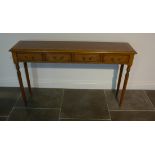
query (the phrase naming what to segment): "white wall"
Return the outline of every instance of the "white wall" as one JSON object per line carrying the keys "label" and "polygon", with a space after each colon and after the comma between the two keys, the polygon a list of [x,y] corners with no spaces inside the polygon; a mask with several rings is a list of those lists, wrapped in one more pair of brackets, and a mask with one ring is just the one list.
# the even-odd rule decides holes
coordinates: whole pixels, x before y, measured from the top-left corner
{"label": "white wall", "polygon": [[[69,34],[64,34],[0,34],[0,86],[18,86],[16,71],[12,60],[11,53],[7,51],[19,40],[51,40],[82,41],[121,41],[128,42],[137,50],[138,54],[135,58],[134,64],[131,71],[130,78],[128,86],[129,89],[155,89],[155,34],[105,34],[102,33],[98,34]],[[70,88],[91,88],[95,89],[110,88],[115,85],[115,81],[117,76],[117,66],[113,65],[86,65],[52,64],[30,64],[30,75],[33,87],[47,87]],[[21,71],[24,76],[23,68],[21,64]],[[25,75],[24,78],[24,84],[25,82]]]}

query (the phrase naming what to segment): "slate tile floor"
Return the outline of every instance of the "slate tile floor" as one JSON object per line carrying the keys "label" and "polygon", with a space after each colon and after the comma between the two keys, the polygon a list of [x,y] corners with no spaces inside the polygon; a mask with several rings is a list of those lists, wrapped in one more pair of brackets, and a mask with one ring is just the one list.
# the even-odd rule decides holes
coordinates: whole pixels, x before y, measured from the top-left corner
{"label": "slate tile floor", "polygon": [[109,120],[116,121],[155,121],[155,90],[127,90],[125,97],[124,104],[121,108],[118,106],[118,102],[114,96],[114,91],[110,90],[94,90],[60,89],[45,89],[37,88],[33,89],[33,97],[29,96],[26,89],[28,100],[28,105],[29,106],[25,107],[20,94],[19,88],[0,88],[0,121],[52,121],[87,121],[111,121]]}

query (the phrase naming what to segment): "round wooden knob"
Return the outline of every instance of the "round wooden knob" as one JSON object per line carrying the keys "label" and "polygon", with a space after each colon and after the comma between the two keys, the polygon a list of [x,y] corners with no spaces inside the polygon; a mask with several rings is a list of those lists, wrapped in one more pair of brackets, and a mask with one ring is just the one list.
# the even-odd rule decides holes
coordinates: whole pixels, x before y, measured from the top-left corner
{"label": "round wooden knob", "polygon": [[114,58],[111,58],[111,61],[114,62]]}
{"label": "round wooden knob", "polygon": [[64,58],[64,56],[61,56],[60,59],[63,60]]}
{"label": "round wooden knob", "polygon": [[83,57],[84,62],[85,61],[85,57]]}

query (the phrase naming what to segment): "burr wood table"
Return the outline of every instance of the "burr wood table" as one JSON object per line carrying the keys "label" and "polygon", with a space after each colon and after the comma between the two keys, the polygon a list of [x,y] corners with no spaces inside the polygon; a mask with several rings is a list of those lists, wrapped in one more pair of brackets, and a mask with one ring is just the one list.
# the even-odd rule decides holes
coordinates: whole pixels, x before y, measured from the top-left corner
{"label": "burr wood table", "polygon": [[121,106],[122,105],[127,85],[130,70],[133,63],[134,56],[136,52],[128,43],[106,42],[87,42],[55,41],[20,41],[9,50],[12,52],[13,60],[15,64],[17,72],[19,82],[22,96],[23,99],[25,104],[27,105],[27,101],[25,92],[22,80],[19,63],[23,61],[25,70],[27,82],[30,94],[32,95],[31,85],[30,82],[27,64],[27,62],[36,63],[70,63],[93,64],[119,64],[120,66],[120,71],[118,79],[116,95],[116,97],[118,96],[124,65],[127,65],[126,73],[122,90],[119,102]]}

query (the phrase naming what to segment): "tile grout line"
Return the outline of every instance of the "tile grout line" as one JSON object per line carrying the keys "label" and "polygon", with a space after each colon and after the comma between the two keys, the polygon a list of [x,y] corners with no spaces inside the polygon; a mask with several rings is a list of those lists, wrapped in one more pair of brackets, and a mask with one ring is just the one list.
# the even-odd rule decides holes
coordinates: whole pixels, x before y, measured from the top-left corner
{"label": "tile grout line", "polygon": [[15,103],[10,111],[6,120],[7,122],[9,118],[11,113],[12,113],[15,108],[15,106],[18,100],[20,99],[21,95],[20,93],[19,96],[17,98]]}
{"label": "tile grout line", "polygon": [[110,112],[108,103],[107,103],[105,89],[104,91],[105,101],[107,105],[108,111],[110,118],[111,122],[112,121]]}
{"label": "tile grout line", "polygon": [[63,102],[64,100],[64,88],[63,91],[61,101],[60,107],[59,116],[58,120],[60,121],[61,114]]}
{"label": "tile grout line", "polygon": [[8,121],[11,114],[15,108],[14,106],[13,106],[6,120],[7,121]]}
{"label": "tile grout line", "polygon": [[140,110],[136,109],[138,110],[134,109],[136,110],[132,110],[128,109],[130,110],[126,109],[121,109],[123,110],[119,109],[114,109],[110,110],[111,112],[114,111],[122,111],[120,112],[125,111],[139,111],[137,112],[144,111],[155,111],[155,107],[148,96],[145,90],[142,90],[143,94],[144,92],[144,97],[147,97],[143,100],[145,100],[145,102],[147,102],[154,107],[151,109],[142,110],[144,109]]}
{"label": "tile grout line", "polygon": [[[62,104],[61,104],[59,116],[59,120],[62,119],[62,120],[65,119],[70,119],[74,121],[75,120],[76,121],[77,120],[84,121],[89,121],[89,118],[88,120],[87,119],[85,120],[83,120],[79,118],[72,118],[74,117],[70,118],[62,118],[64,117],[60,118],[61,114],[60,116],[61,112],[64,99],[64,89],[63,91]],[[109,110],[108,108],[109,118],[110,117],[109,119],[90,119],[90,120],[95,121],[95,120],[98,121],[105,121],[103,120],[107,121],[111,121],[111,117]],[[106,101],[107,109],[108,107],[108,105]],[[105,91],[104,93],[104,98],[105,96]]]}
{"label": "tile grout line", "polygon": [[155,108],[152,102],[147,94],[145,90],[143,90],[145,95],[151,104],[152,104],[153,108]]}
{"label": "tile grout line", "polygon": [[4,115],[0,116],[0,118],[3,117],[8,117],[8,115],[6,115],[2,116]]}

